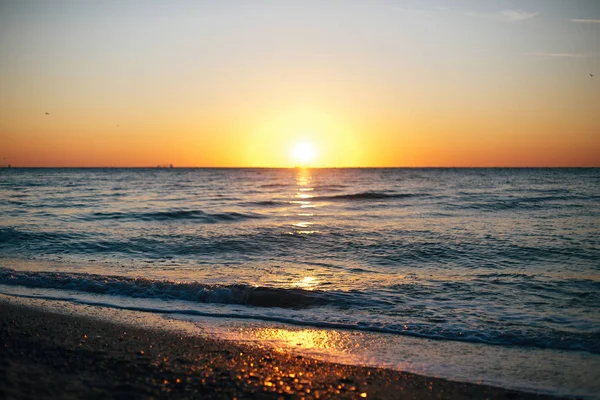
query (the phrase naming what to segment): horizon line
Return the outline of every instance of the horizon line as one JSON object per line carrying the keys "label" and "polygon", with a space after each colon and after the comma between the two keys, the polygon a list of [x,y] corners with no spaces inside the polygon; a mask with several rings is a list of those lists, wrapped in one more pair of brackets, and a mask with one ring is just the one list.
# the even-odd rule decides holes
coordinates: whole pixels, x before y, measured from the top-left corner
{"label": "horizon line", "polygon": [[180,169],[287,169],[291,170],[300,169],[510,169],[544,169],[553,168],[557,169],[588,168],[600,168],[600,165],[556,166],[512,166],[508,165],[504,166],[414,166],[355,166],[333,167],[301,167],[297,166],[291,167],[270,167],[248,166],[181,166],[177,167],[137,166],[18,166],[10,165],[8,166],[1,166],[0,170],[9,169],[155,169],[159,170]]}

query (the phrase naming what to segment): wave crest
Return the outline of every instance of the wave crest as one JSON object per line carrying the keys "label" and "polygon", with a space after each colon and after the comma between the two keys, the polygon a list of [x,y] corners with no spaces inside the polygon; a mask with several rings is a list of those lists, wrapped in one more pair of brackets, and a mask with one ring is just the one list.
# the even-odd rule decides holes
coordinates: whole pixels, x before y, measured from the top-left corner
{"label": "wave crest", "polygon": [[237,304],[259,307],[301,308],[326,304],[325,300],[320,291],[309,291],[301,289],[283,289],[264,287],[258,287],[240,284],[230,285],[210,285],[193,282],[176,282],[165,280],[158,280],[117,276],[107,276],[91,274],[64,273],[54,272],[23,272],[10,269],[0,269],[0,284],[25,286],[32,288],[43,288],[65,290],[75,290],[89,293],[114,295],[138,298],[146,298],[190,301],[204,303]]}

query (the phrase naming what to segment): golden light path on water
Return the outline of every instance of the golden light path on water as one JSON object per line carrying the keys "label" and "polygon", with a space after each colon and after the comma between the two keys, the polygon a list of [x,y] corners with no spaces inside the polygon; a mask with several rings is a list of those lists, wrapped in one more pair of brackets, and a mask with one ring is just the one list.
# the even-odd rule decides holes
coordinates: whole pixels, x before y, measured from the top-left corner
{"label": "golden light path on water", "polygon": [[309,168],[298,168],[297,173],[296,182],[298,187],[297,192],[294,197],[298,200],[291,201],[291,204],[298,205],[302,212],[296,212],[296,216],[301,218],[301,220],[292,224],[295,230],[290,234],[308,234],[308,235],[317,233],[318,231],[314,229],[309,229],[315,224],[306,219],[315,217],[315,213],[308,213],[303,209],[314,208],[315,204],[311,200],[314,196],[314,187],[312,187],[312,176]]}

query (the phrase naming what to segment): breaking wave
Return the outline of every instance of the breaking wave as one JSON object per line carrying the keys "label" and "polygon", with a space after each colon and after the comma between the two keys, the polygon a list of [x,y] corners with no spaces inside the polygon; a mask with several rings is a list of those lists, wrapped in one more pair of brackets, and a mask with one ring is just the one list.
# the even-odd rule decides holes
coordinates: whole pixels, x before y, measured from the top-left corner
{"label": "breaking wave", "polygon": [[284,289],[264,287],[257,287],[243,284],[225,285],[208,285],[195,282],[176,282],[165,280],[158,280],[117,276],[108,276],[92,274],[61,273],[57,272],[22,272],[9,269],[0,269],[0,284],[25,286],[32,288],[46,288],[64,290],[75,290],[89,293],[170,300],[180,300],[204,303],[237,304],[261,307],[299,308],[326,304],[321,292],[298,289]]}

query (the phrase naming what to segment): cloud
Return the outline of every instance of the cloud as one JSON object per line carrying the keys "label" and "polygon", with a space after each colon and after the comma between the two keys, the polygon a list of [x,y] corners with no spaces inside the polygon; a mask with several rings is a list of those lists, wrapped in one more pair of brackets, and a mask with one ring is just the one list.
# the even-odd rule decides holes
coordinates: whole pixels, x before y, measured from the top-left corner
{"label": "cloud", "polygon": [[539,12],[529,12],[519,9],[506,9],[501,11],[493,13],[487,13],[469,12],[468,15],[476,17],[484,18],[498,21],[510,23],[523,21],[531,19],[539,15]]}
{"label": "cloud", "polygon": [[600,23],[600,19],[570,19],[571,22],[580,23]]}
{"label": "cloud", "polygon": [[548,58],[578,58],[587,57],[587,55],[586,54],[578,53],[558,53],[538,52],[535,52],[531,53],[527,53],[524,55],[530,56]]}
{"label": "cloud", "polygon": [[394,7],[394,10],[405,13],[423,17],[428,18],[432,18],[433,14],[428,10],[424,9],[412,8],[407,8],[401,7],[397,6],[399,7]]}

